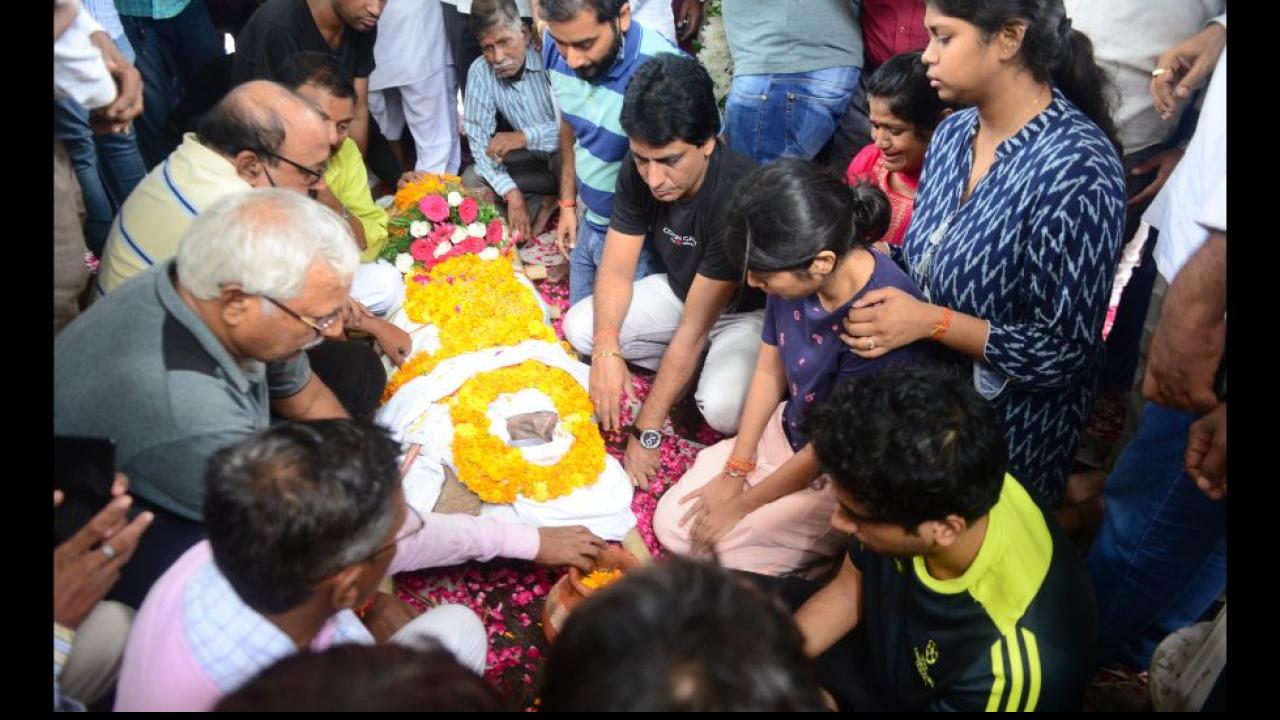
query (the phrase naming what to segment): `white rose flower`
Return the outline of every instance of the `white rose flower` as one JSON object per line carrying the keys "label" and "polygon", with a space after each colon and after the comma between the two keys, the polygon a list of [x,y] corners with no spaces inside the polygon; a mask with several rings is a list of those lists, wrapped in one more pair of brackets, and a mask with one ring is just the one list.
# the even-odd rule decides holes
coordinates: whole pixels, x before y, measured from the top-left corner
{"label": "white rose flower", "polygon": [[466,227],[462,226],[456,226],[450,239],[454,243],[459,243],[465,240],[468,236]]}
{"label": "white rose flower", "polygon": [[402,274],[406,274],[412,271],[413,266],[415,262],[414,258],[408,253],[399,253],[396,258],[394,264],[398,272]]}
{"label": "white rose flower", "polygon": [[431,224],[426,221],[416,221],[411,222],[409,230],[412,237],[419,238],[426,236],[431,232]]}
{"label": "white rose flower", "polygon": [[491,261],[497,259],[500,253],[497,247],[491,246],[486,248],[478,254],[479,258],[486,261]]}
{"label": "white rose flower", "polygon": [[466,231],[467,236],[479,238],[485,238],[487,227],[482,223],[478,222],[474,222],[467,226]]}
{"label": "white rose flower", "polygon": [[457,207],[463,202],[463,197],[458,191],[450,191],[447,196],[447,202],[452,207]]}
{"label": "white rose flower", "polygon": [[448,241],[441,241],[437,246],[433,252],[434,257],[438,258],[442,257],[453,249],[453,245]]}

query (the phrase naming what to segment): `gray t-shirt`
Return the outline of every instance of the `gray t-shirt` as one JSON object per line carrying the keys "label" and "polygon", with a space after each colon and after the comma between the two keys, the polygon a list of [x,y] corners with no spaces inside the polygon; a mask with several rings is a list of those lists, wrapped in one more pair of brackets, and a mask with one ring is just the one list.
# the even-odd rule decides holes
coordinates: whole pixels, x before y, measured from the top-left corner
{"label": "gray t-shirt", "polygon": [[850,65],[859,67],[863,66],[864,52],[860,22],[861,0],[723,0],[722,8],[726,34],[734,64],[734,75],[796,73]]}
{"label": "gray t-shirt", "polygon": [[179,297],[171,275],[172,260],[159,263],[99,300],[55,339],[54,434],[110,438],[116,442],[116,470],[129,476],[131,494],[190,519],[202,521],[205,465],[213,453],[269,426],[271,399],[291,396],[302,389],[312,375],[305,352],[291,360],[267,365],[254,361],[238,364],[199,316]]}

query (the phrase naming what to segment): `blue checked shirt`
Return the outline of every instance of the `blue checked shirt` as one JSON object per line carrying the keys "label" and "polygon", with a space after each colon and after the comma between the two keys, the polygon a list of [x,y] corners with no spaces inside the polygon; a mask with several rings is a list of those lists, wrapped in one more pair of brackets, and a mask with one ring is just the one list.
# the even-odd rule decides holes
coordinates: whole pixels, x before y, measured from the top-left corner
{"label": "blue checked shirt", "polygon": [[[192,577],[183,595],[183,628],[195,660],[212,682],[224,692],[231,692],[279,659],[295,654],[298,648],[292,639],[268,619],[244,603],[210,558]],[[372,636],[351,610],[344,610],[333,616],[336,627],[331,644],[349,643],[374,644]]]}
{"label": "blue checked shirt", "polygon": [[464,123],[468,142],[479,174],[501,197],[517,186],[502,164],[489,157],[485,151],[494,136],[496,127],[496,112],[500,112],[515,129],[523,133],[527,140],[527,150],[538,157],[548,157],[558,149],[558,120],[552,97],[551,85],[540,55],[531,47],[526,50],[525,68],[518,80],[502,80],[495,75],[483,57],[477,58],[469,69],[464,109]]}
{"label": "blue checked shirt", "polygon": [[158,19],[166,19],[174,17],[182,12],[190,4],[191,0],[114,0],[120,15]]}

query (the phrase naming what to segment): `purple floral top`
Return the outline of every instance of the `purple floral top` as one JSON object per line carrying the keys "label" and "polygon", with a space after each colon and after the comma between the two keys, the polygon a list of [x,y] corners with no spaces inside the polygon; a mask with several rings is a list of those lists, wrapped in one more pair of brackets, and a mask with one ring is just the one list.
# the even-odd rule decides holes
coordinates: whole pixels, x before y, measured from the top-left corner
{"label": "purple floral top", "polygon": [[799,451],[809,440],[800,428],[802,419],[811,405],[825,400],[838,381],[860,374],[880,372],[895,362],[914,362],[931,355],[932,348],[927,341],[914,343],[872,360],[863,359],[854,353],[840,340],[841,322],[847,315],[851,305],[871,290],[890,286],[902,289],[919,298],[921,294],[905,273],[892,260],[873,250],[875,266],[870,279],[861,291],[833,312],[824,310],[816,294],[800,299],[785,299],[770,295],[767,299],[762,337],[763,341],[778,348],[783,363],[789,391],[789,400],[782,414],[784,431],[793,449]]}

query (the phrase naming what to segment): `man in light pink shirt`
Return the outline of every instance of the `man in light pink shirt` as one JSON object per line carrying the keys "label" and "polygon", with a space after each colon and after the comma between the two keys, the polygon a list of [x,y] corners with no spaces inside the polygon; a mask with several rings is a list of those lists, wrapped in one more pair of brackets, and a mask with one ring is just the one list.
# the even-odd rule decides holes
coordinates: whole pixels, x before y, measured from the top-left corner
{"label": "man in light pink shirt", "polygon": [[[203,711],[279,659],[303,649],[318,651],[338,643],[375,643],[352,609],[361,606],[388,573],[502,557],[528,559],[547,565],[572,564],[588,570],[604,543],[581,527],[538,529],[469,516],[428,514],[425,518],[406,505],[398,478],[397,447],[381,429],[346,419],[279,425],[219,452],[208,464],[205,515],[209,539],[189,549],[155,584],[139,611],[126,649],[117,692],[116,710]],[[477,616],[464,606],[443,605],[418,616],[393,635],[390,641],[413,646],[437,642],[478,673],[483,672],[487,646],[484,627]]]}

